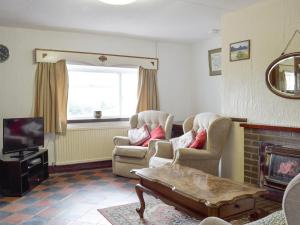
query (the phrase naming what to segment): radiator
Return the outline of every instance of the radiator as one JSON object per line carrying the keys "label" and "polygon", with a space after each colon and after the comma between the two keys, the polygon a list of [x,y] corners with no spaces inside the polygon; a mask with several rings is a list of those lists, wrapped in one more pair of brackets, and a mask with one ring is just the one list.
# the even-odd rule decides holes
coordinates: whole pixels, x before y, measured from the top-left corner
{"label": "radiator", "polygon": [[55,140],[55,157],[56,165],[63,165],[79,163],[91,162],[108,160],[112,160],[112,151],[114,146],[112,140],[114,136],[123,136],[127,134],[128,128],[122,127],[118,128],[112,127],[114,128],[104,128],[68,129],[66,136],[57,136]]}

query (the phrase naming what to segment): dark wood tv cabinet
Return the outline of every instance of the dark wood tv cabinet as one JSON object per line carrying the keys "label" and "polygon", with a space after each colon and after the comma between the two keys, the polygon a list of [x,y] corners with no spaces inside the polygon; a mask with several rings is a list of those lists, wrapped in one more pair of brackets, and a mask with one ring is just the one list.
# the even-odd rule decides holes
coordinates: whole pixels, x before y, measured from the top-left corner
{"label": "dark wood tv cabinet", "polygon": [[[43,149],[26,156],[22,158],[12,158],[15,154],[5,154],[0,157],[0,185],[2,194],[6,196],[21,196],[29,191],[36,186],[49,177],[48,168],[48,149]],[[23,154],[29,153],[28,151]]]}

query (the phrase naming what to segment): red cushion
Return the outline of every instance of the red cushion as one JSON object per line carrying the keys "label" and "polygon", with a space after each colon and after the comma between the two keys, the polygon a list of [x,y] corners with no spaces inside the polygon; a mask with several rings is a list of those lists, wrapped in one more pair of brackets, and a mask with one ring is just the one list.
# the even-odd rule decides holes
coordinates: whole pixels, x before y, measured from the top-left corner
{"label": "red cushion", "polygon": [[165,139],[165,134],[164,130],[161,126],[160,124],[159,126],[154,129],[150,132],[150,136],[151,136],[149,140],[148,138],[147,142],[146,140],[142,146],[147,147],[148,147],[150,140],[155,139]]}
{"label": "red cushion", "polygon": [[207,134],[205,129],[204,129],[200,131],[197,135],[194,141],[189,147],[192,148],[200,149],[203,148],[206,142],[206,138]]}

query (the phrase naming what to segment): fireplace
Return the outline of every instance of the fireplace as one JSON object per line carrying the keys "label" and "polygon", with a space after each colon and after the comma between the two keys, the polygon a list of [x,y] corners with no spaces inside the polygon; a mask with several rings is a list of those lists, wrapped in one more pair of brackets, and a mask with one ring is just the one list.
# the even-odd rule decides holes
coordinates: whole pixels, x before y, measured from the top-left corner
{"label": "fireplace", "polygon": [[269,197],[280,202],[287,184],[295,174],[299,172],[300,144],[300,127],[288,127],[265,125],[258,124],[242,123],[240,126],[244,128],[244,182],[267,188],[269,191]]}
{"label": "fireplace", "polygon": [[275,145],[270,143],[261,143],[259,149],[259,186],[269,189],[269,197],[276,200],[281,200],[284,191],[287,185],[300,171],[300,149],[290,146]]}

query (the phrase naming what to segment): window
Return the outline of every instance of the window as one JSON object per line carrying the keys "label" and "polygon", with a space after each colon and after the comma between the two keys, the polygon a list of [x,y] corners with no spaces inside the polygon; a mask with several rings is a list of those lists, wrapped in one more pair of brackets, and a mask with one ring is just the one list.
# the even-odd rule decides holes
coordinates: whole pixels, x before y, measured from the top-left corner
{"label": "window", "polygon": [[137,101],[138,68],[122,68],[79,65],[68,65],[69,83],[68,108],[68,120],[85,119],[90,119],[94,118],[94,111],[102,111],[102,118],[126,118],[135,113]]}
{"label": "window", "polygon": [[286,88],[287,91],[294,91],[295,87],[295,74],[293,72],[289,72],[285,71]]}

